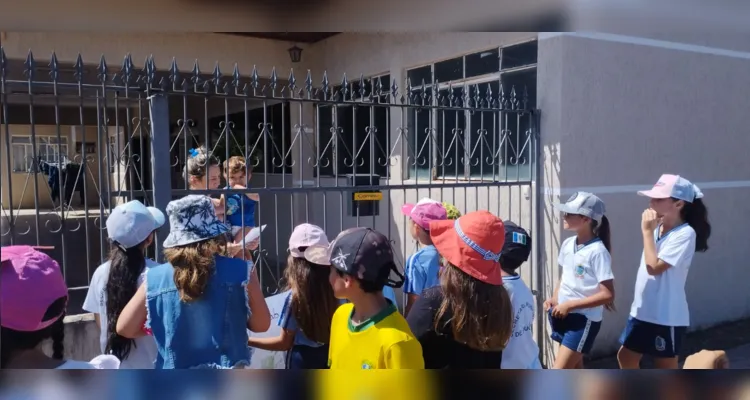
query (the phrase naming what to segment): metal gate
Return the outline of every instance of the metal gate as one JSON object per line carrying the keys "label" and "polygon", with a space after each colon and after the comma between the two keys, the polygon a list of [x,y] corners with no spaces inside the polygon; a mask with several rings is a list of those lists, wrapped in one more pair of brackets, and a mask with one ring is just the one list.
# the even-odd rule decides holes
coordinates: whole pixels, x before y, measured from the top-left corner
{"label": "metal gate", "polygon": [[[345,75],[335,81],[325,73],[264,71],[222,73],[218,64],[207,74],[196,64],[180,71],[176,63],[159,70],[151,56],[138,68],[129,55],[116,68],[103,59],[87,65],[80,57],[73,65],[62,65],[55,57],[38,63],[30,51],[26,60],[9,60],[0,48],[2,160],[2,244],[54,245],[53,255],[61,262],[72,296],[70,312],[78,312],[93,270],[106,258],[108,249],[105,221],[113,206],[134,198],[163,209],[170,200],[195,192],[215,196],[227,193],[222,182],[216,189],[188,190],[183,170],[190,149],[203,145],[222,161],[236,154],[246,159],[253,170],[250,191],[260,195],[255,223],[269,226],[262,234],[258,260],[262,285],[269,294],[279,290],[287,255],[286,244],[294,226],[305,221],[321,225],[331,238],[347,227],[367,225],[389,235],[401,262],[417,249],[400,206],[427,197],[453,204],[463,213],[484,208],[505,219],[511,219],[538,236],[538,111],[528,106],[526,88],[504,87],[498,82],[471,85],[417,84],[409,81],[397,82],[389,76]],[[542,283],[535,256],[520,273],[538,290]],[[161,259],[160,243],[169,227],[162,229],[152,255]]]}

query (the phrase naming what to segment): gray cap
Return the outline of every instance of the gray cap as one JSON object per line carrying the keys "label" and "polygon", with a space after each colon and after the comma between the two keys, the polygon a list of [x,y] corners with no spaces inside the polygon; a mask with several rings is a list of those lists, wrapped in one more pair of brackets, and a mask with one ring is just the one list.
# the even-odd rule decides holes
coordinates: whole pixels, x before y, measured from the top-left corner
{"label": "gray cap", "polygon": [[586,192],[576,192],[563,204],[556,204],[553,206],[562,212],[570,214],[582,215],[590,218],[600,223],[606,212],[606,210],[604,202],[594,194]]}

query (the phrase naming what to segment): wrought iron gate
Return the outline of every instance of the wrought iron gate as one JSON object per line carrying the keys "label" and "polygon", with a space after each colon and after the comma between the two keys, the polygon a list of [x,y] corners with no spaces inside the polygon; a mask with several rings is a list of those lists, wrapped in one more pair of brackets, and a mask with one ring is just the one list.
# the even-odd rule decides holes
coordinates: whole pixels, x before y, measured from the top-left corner
{"label": "wrought iron gate", "polygon": [[[55,56],[40,64],[30,51],[26,60],[9,60],[0,48],[0,75],[3,148],[2,242],[54,246],[53,254],[61,263],[73,297],[71,312],[77,312],[95,267],[107,257],[106,219],[113,206],[135,198],[163,209],[170,200],[195,192],[215,196],[227,193],[224,187],[188,190],[183,169],[190,149],[203,144],[221,161],[238,154],[247,160],[252,169],[251,192],[260,194],[256,223],[269,226],[262,236],[258,258],[262,285],[270,294],[280,288],[288,237],[295,225],[307,221],[321,225],[331,238],[346,227],[368,225],[389,235],[402,261],[417,248],[401,210],[402,204],[428,197],[454,204],[463,213],[485,208],[505,219],[512,219],[537,237],[538,111],[528,106],[525,88],[504,87],[496,81],[480,85],[398,82],[389,75],[344,77],[335,83],[326,73],[314,77],[312,73],[289,72],[282,77],[275,69],[265,76],[255,69],[243,76],[235,64],[232,74],[224,74],[217,64],[211,73],[203,73],[197,63],[182,72],[174,61],[167,69],[159,70],[150,56],[139,69],[128,55],[120,66],[112,68],[102,56],[98,63],[85,64],[81,57],[72,65],[62,65]],[[541,281],[535,257],[521,272],[538,290]],[[152,255],[161,259],[158,242]],[[160,243],[168,227],[158,234]]]}

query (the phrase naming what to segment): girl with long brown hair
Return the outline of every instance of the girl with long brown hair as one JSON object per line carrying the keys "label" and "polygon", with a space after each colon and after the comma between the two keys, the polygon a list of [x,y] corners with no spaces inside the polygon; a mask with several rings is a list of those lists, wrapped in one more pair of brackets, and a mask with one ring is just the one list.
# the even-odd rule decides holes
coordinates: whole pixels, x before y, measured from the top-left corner
{"label": "girl with long brown hair", "polygon": [[335,297],[328,279],[330,270],[330,258],[320,257],[311,253],[305,254],[305,250],[311,246],[329,246],[328,240],[325,233],[320,227],[306,223],[297,226],[290,237],[288,262],[285,272],[288,293],[278,323],[281,328],[281,333],[278,337],[264,338],[250,337],[248,341],[249,346],[271,351],[287,351],[286,369],[325,369],[327,365],[331,322],[333,315],[340,303]]}
{"label": "girl with long brown hair", "polygon": [[120,314],[116,328],[118,334],[128,339],[152,333],[157,345],[158,355],[155,364],[156,369],[202,368],[241,368],[249,365],[251,352],[247,346],[248,330],[264,333],[270,326],[270,314],[260,287],[257,274],[251,263],[221,255],[226,243],[227,226],[217,219],[211,200],[206,196],[190,195],[170,203],[167,207],[171,231],[164,243],[164,254],[168,263],[147,269],[146,280]]}
{"label": "girl with long brown hair", "polygon": [[440,277],[440,286],[427,289],[414,305],[406,320],[423,347],[425,368],[479,368],[496,369],[501,367],[502,351],[508,342],[512,329],[512,310],[510,298],[503,285],[499,260],[504,241],[504,228],[502,220],[486,211],[477,211],[465,215],[455,220],[433,221],[430,225],[430,236],[436,248],[443,258],[444,267]]}

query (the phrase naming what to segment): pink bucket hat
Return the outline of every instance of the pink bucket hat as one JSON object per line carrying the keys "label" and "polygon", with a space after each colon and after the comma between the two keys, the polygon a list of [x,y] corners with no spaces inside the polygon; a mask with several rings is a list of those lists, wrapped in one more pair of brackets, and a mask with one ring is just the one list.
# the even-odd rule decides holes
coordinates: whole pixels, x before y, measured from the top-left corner
{"label": "pink bucket hat", "polygon": [[329,247],[329,242],[326,233],[318,226],[304,222],[296,227],[290,236],[289,243],[289,252],[292,257],[299,258],[303,258],[310,262],[320,265],[330,265],[330,258],[324,254],[318,255],[317,253],[300,251],[299,248],[316,247]]}
{"label": "pink bucket hat", "polygon": [[428,198],[424,198],[415,204],[404,204],[402,207],[402,213],[406,216],[410,217],[418,226],[428,231],[430,230],[430,222],[434,221],[447,220],[447,213],[445,207],[439,202]]}
{"label": "pink bucket hat", "polygon": [[58,263],[48,255],[37,250],[30,246],[10,246],[1,248],[0,285],[0,311],[2,327],[18,331],[29,332],[38,331],[48,327],[55,322],[63,315],[64,311],[48,320],[44,320],[45,315],[52,304],[61,298],[68,296],[68,290]]}
{"label": "pink bucket hat", "polygon": [[663,174],[659,179],[652,189],[636,192],[640,195],[655,199],[673,198],[691,203],[696,199],[701,199],[703,195],[699,188],[688,180],[678,175],[667,174]]}

